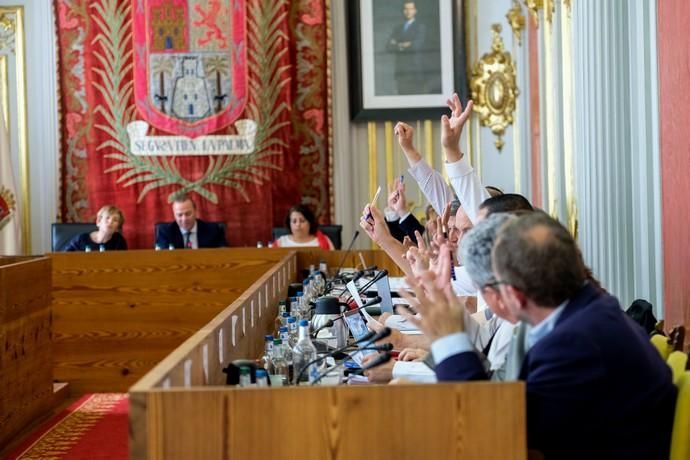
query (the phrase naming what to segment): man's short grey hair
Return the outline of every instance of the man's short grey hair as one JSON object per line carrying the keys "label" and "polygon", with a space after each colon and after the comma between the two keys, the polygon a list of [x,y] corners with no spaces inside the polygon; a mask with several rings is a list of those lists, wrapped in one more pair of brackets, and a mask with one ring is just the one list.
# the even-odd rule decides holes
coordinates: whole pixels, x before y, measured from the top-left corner
{"label": "man's short grey hair", "polygon": [[489,216],[475,225],[463,238],[461,244],[461,259],[464,263],[466,271],[472,280],[480,289],[487,285],[496,281],[492,268],[492,259],[491,254],[500,229],[508,221],[515,219],[515,216],[505,213],[496,213]]}

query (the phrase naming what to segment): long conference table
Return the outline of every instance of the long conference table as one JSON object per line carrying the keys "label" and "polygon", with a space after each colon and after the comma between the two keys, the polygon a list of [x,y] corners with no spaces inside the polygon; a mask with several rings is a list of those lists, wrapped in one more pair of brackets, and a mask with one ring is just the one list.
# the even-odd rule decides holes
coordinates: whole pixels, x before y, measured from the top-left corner
{"label": "long conference table", "polygon": [[[335,386],[238,389],[226,386],[223,369],[231,360],[261,356],[265,334],[273,329],[279,299],[285,299],[289,284],[300,280],[302,270],[323,261],[334,269],[346,254],[340,251],[229,248],[212,250],[154,251],[150,250],[97,253],[55,253],[41,258],[0,261],[0,331],[15,337],[34,320],[48,316],[53,340],[35,348],[36,364],[52,359],[52,379],[69,383],[72,396],[90,392],[129,392],[130,456],[135,459],[245,459],[252,458],[349,459],[427,458],[526,459],[525,396],[523,383],[472,382],[462,384]],[[46,400],[29,408],[16,398],[11,401],[0,393],[0,444],[46,407]],[[5,321],[9,308],[3,293],[21,290],[39,295],[39,301],[27,298],[26,317],[20,321],[17,304],[13,304],[14,321]],[[400,274],[384,252],[360,250],[367,263]],[[9,274],[20,265],[25,274],[33,266],[38,273],[29,285],[19,287]],[[46,393],[46,373],[18,398],[31,399]],[[0,391],[18,379],[0,365]],[[344,266],[355,266],[360,259],[355,252],[346,256]],[[22,373],[28,372],[34,359],[27,359]],[[52,304],[46,300],[45,289],[52,294]]]}

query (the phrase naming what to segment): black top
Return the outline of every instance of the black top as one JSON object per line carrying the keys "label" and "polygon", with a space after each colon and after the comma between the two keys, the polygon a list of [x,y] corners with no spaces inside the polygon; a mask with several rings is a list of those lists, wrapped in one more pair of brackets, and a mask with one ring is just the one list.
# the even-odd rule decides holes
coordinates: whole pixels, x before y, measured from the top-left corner
{"label": "black top", "polygon": [[[101,244],[93,241],[90,236],[90,232],[83,233],[76,236],[66,245],[64,251],[70,252],[81,251],[85,251],[87,246],[93,251],[96,252],[100,250]],[[117,250],[127,250],[127,244],[125,239],[118,231],[112,235],[111,239],[104,244],[106,251]]]}

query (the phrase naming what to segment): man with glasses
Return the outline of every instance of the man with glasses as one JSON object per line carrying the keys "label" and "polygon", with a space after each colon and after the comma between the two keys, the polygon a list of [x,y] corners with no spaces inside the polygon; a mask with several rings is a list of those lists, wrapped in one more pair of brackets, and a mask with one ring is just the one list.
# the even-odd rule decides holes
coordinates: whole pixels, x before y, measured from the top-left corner
{"label": "man with glasses", "polygon": [[[546,458],[570,459],[591,458],[659,459],[668,458],[676,395],[670,371],[641,328],[625,315],[616,299],[595,287],[587,278],[584,262],[573,238],[561,224],[540,211],[518,217],[502,226],[491,252],[494,280],[485,287],[498,288],[501,302],[511,315],[530,324],[533,328],[526,336],[528,351],[518,377],[526,382],[528,447],[542,452]],[[408,320],[418,325],[431,341],[438,381],[461,381],[487,379],[486,372],[464,334],[464,316],[455,296],[436,286],[434,273],[426,272],[418,280],[410,280],[416,296],[412,303],[421,314],[421,319],[408,314]]]}

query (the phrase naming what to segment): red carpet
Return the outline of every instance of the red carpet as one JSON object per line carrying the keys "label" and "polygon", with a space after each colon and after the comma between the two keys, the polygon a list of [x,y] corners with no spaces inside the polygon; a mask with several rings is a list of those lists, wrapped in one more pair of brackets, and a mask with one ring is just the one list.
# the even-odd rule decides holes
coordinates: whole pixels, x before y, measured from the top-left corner
{"label": "red carpet", "polygon": [[112,394],[104,393],[86,395],[40,427],[7,458],[11,460],[56,459],[128,459],[128,399],[126,394]]}

